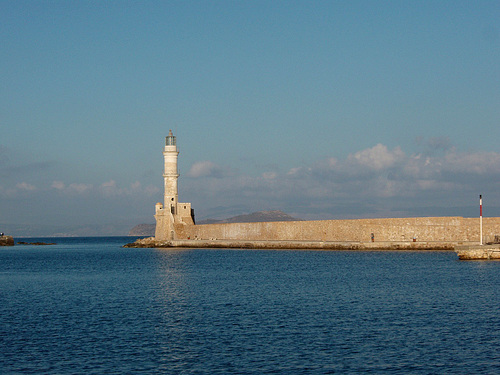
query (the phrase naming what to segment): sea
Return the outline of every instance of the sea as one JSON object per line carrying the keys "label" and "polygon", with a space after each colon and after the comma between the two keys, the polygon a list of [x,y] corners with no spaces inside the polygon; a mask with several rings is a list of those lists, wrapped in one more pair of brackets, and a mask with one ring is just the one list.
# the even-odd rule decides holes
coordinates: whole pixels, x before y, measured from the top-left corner
{"label": "sea", "polygon": [[136,239],[129,237],[23,239],[27,242],[57,242],[47,246],[21,245],[0,248],[0,374],[500,374],[500,261],[459,261],[454,252],[414,251],[345,251],[198,249],[128,249],[121,246]]}

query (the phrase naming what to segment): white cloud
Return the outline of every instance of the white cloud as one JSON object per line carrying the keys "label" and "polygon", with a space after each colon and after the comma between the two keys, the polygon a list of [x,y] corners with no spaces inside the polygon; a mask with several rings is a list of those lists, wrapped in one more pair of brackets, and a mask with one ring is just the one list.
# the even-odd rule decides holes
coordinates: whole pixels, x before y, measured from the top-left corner
{"label": "white cloud", "polygon": [[220,178],[228,175],[228,171],[225,169],[210,161],[200,161],[193,164],[190,169],[188,173],[189,177],[197,178],[202,177],[211,177]]}
{"label": "white cloud", "polygon": [[462,206],[478,192],[488,192],[491,199],[500,200],[500,153],[464,153],[442,144],[434,148],[441,153],[407,155],[399,146],[391,150],[383,144],[378,144],[373,147],[353,153],[343,159],[329,158],[311,165],[291,168],[285,173],[269,170],[256,177],[245,175],[229,175],[222,179],[215,176],[211,170],[217,166],[209,161],[197,163],[191,170],[191,176],[205,176],[203,180],[194,179],[182,186],[203,205],[212,207],[223,206],[245,206],[248,211],[261,209],[276,208],[289,212],[300,210],[310,213],[327,213],[331,216],[338,215],[342,212],[356,212],[359,217],[366,216],[389,215],[393,212],[399,215],[405,214],[402,207],[411,208],[417,211],[422,207],[435,207],[439,205],[451,205]]}
{"label": "white cloud", "polygon": [[105,182],[100,185],[100,190],[104,196],[108,197],[121,195],[123,193],[122,189],[118,188],[116,182],[117,181],[111,180]]}
{"label": "white cloud", "polygon": [[107,197],[122,196],[141,196],[143,195],[152,196],[160,192],[160,188],[157,186],[151,186],[143,187],[139,180],[132,183],[129,188],[125,187],[121,187],[117,184],[115,180],[110,180],[103,183],[99,186],[99,189],[102,194]]}
{"label": "white cloud", "polygon": [[50,186],[53,188],[57,190],[64,190],[65,188],[65,184],[63,182],[59,181],[53,181],[52,185]]}
{"label": "white cloud", "polygon": [[112,189],[116,188],[116,182],[114,180],[110,180],[110,181],[105,182],[101,184],[101,187],[107,189]]}
{"label": "white cloud", "polygon": [[[349,160],[377,171],[383,169],[391,167],[397,162],[402,160],[405,156],[405,155],[399,147],[396,147],[393,151],[389,151],[387,147],[381,144],[377,144],[377,145],[371,148],[361,151],[349,156]],[[332,159],[329,159],[329,164],[332,164]]]}
{"label": "white cloud", "polygon": [[291,176],[296,175],[300,172],[302,168],[300,167],[293,167],[295,168],[291,168],[287,173],[287,175]]}
{"label": "white cloud", "polygon": [[23,191],[32,191],[36,190],[36,187],[34,185],[24,182],[16,184],[16,188]]}
{"label": "white cloud", "polygon": [[488,153],[459,153],[455,151],[447,153],[442,163],[445,168],[451,171],[465,173],[479,174],[492,173],[500,173],[500,154],[492,152]]}
{"label": "white cloud", "polygon": [[268,180],[272,180],[276,178],[277,177],[277,173],[275,172],[264,172],[262,175],[263,178]]}
{"label": "white cloud", "polygon": [[64,182],[60,181],[53,181],[51,185],[52,188],[65,193],[74,193],[81,194],[85,193],[89,191],[93,188],[93,185],[91,184],[76,183],[72,183],[67,186]]}
{"label": "white cloud", "polygon": [[160,192],[160,188],[157,186],[149,186],[143,187],[140,181],[136,181],[131,183],[129,188],[120,188],[115,180],[108,180],[99,185],[97,189],[94,189],[94,185],[81,183],[72,183],[68,185],[61,181],[52,181],[51,188],[66,194],[87,194],[91,192],[99,192],[106,197],[121,196],[142,196],[140,195],[152,196]]}
{"label": "white cloud", "polygon": [[92,189],[93,187],[94,186],[90,184],[86,184],[78,183],[80,184],[74,183],[73,183],[69,185],[68,189],[69,191],[73,191],[80,194],[84,193]]}

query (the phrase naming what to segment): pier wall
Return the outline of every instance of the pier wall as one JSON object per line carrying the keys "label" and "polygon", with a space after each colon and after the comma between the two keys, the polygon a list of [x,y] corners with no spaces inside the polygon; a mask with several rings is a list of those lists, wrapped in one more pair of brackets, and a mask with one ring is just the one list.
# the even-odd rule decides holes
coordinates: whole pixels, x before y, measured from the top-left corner
{"label": "pier wall", "polygon": [[[413,241],[413,237],[418,241],[467,242],[479,242],[479,218],[449,217],[420,217],[418,218],[359,219],[353,220],[331,220],[241,223],[210,224],[202,225],[175,225],[176,239],[209,240],[259,240],[282,241],[347,241],[370,242],[372,233],[375,241]],[[492,242],[495,236],[500,234],[500,218],[483,218],[483,242]]]}

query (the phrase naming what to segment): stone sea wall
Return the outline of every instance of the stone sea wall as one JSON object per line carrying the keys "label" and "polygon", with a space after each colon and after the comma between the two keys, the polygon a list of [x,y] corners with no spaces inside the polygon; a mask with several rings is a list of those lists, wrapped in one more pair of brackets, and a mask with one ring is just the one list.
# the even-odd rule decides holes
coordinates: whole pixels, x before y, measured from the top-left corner
{"label": "stone sea wall", "polygon": [[[288,221],[284,222],[231,223],[198,225],[175,225],[176,240],[259,240],[282,241],[326,241],[371,242],[372,232],[375,241],[393,242],[420,241],[456,242],[479,242],[479,218],[449,217],[421,217],[414,218],[365,219],[351,220]],[[495,236],[500,236],[500,218],[483,218],[483,242],[493,242]]]}
{"label": "stone sea wall", "polygon": [[460,260],[500,260],[500,245],[496,244],[490,245],[484,245],[480,246],[468,245],[456,246],[455,250]]}

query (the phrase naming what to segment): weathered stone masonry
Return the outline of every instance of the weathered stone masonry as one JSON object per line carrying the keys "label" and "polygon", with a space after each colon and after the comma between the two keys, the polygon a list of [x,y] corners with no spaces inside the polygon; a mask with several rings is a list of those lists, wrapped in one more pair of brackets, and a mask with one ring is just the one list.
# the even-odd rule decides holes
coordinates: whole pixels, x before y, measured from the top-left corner
{"label": "weathered stone masonry", "polygon": [[[424,217],[418,218],[361,219],[355,220],[328,220],[283,222],[241,223],[211,224],[203,225],[176,225],[175,229],[178,239],[192,239],[209,240],[213,239],[242,240],[324,241],[341,241],[370,242],[372,232],[376,241],[412,241],[415,237],[415,241],[464,242],[479,242],[479,219],[475,218],[449,217]],[[493,242],[495,235],[500,235],[500,218],[483,218],[483,242]]]}

